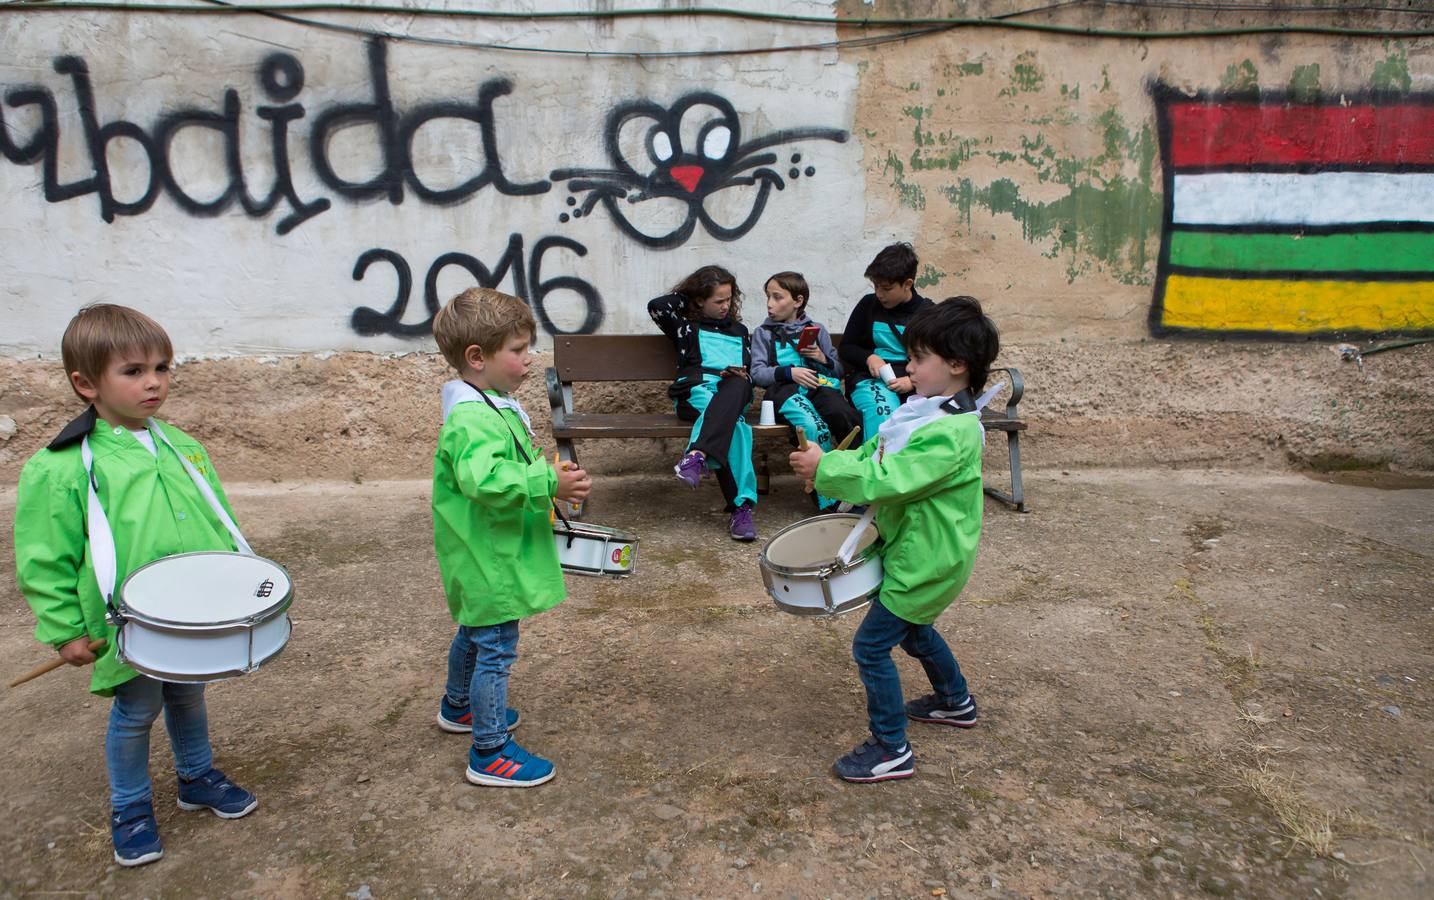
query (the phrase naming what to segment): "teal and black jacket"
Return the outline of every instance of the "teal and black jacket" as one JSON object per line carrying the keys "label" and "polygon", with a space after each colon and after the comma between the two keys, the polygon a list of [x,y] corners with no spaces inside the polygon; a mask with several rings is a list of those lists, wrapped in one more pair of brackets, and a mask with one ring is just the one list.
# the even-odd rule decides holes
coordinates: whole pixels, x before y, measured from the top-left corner
{"label": "teal and black jacket", "polygon": [[669,395],[675,398],[684,395],[697,384],[720,381],[722,370],[730,366],[746,368],[750,365],[749,331],[742,323],[733,319],[688,319],[685,314],[688,304],[686,297],[673,293],[651,300],[648,305],[649,315],[662,331],[673,343],[677,352],[676,378],[669,388]]}
{"label": "teal and black jacket", "polygon": [[932,305],[932,301],[919,295],[913,288],[911,299],[890,310],[884,308],[873,293],[866,294],[855,306],[844,329],[839,355],[846,368],[849,386],[869,377],[866,360],[870,355],[876,354],[892,365],[898,377],[906,376],[907,355],[902,336],[909,319],[922,309]]}

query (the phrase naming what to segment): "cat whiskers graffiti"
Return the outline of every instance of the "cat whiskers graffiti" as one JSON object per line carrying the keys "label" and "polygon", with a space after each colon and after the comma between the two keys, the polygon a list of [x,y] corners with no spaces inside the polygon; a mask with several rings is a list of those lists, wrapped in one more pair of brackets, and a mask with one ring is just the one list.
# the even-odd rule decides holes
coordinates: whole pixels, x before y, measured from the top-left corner
{"label": "cat whiskers graffiti", "polygon": [[[780,157],[769,149],[813,140],[846,142],[848,131],[830,128],[786,128],[743,143],[740,122],[732,103],[713,92],[698,92],[684,96],[668,108],[651,101],[636,101],[616,107],[606,119],[605,148],[614,169],[570,168],[553,170],[550,180],[567,185],[569,210],[559,217],[562,222],[588,215],[600,204],[624,233],[650,248],[673,248],[685,243],[699,224],[718,240],[733,241],[745,235],[760,219],[772,189],[783,190],[788,180],[816,173],[812,165],[800,169],[801,153],[792,153],[786,180],[775,168]],[[736,221],[723,224],[707,203],[737,209]],[[754,187],[736,196],[731,191]],[[665,204],[663,211],[647,212]],[[648,221],[634,221],[647,214]]]}

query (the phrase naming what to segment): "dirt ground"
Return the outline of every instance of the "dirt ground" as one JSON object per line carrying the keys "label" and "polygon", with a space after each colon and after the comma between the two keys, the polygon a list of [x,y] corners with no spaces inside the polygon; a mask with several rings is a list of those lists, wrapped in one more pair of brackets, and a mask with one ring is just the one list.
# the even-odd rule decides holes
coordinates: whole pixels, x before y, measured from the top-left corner
{"label": "dirt ground", "polygon": [[[557,780],[528,792],[472,787],[463,781],[465,741],[433,724],[451,630],[432,557],[426,481],[231,484],[231,497],[256,550],[289,566],[298,586],[293,640],[279,659],[253,675],[210,688],[211,729],[220,767],[261,797],[258,812],[237,822],[177,810],[167,739],[156,728],[152,768],[166,858],[129,871],[110,862],[102,736],[109,703],[85,693],[86,675],[69,669],[0,694],[1,894],[24,896],[782,896],[1175,896],[1426,897],[1434,893],[1434,620],[1434,479],[1359,473],[1341,483],[1294,474],[1197,470],[1049,469],[1028,474],[1029,516],[988,503],[981,557],[963,599],[939,620],[981,702],[981,724],[970,732],[912,724],[917,777],[880,785],[845,785],[830,775],[831,760],[864,737],[864,702],[848,646],[859,616],[814,621],[780,613],[765,596],[756,561],[762,545],[728,541],[715,487],[679,494],[670,477],[627,475],[600,480],[590,519],[641,534],[638,573],[626,582],[570,576],[567,602],[525,623],[511,696],[524,715],[519,738],[557,762]],[[9,528],[0,537],[0,673],[6,680],[47,658],[13,582]],[[797,484],[782,474],[757,515],[763,539],[808,511]],[[919,666],[900,658],[907,695],[925,690]],[[0,519],[12,519],[14,488],[0,488]]]}

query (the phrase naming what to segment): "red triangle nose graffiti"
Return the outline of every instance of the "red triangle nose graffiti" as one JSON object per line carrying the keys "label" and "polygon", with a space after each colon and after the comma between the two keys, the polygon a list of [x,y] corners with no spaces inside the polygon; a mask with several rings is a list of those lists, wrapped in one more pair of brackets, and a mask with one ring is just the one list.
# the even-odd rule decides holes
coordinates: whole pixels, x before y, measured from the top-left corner
{"label": "red triangle nose graffiti", "polygon": [[690,165],[674,166],[670,171],[671,176],[690,193],[694,191],[705,170],[700,166]]}

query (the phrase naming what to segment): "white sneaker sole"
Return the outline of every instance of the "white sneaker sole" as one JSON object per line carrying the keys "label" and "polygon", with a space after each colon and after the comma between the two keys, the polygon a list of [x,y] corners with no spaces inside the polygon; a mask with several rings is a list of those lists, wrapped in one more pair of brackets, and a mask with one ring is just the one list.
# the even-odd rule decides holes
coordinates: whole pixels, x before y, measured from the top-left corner
{"label": "white sneaker sole", "polygon": [[492,776],[482,772],[478,772],[469,767],[465,771],[466,780],[475,785],[511,788],[526,788],[538,786],[551,780],[556,774],[556,768],[540,779],[518,781]]}
{"label": "white sneaker sole", "polygon": [[251,804],[239,811],[231,813],[227,813],[206,805],[190,803],[182,800],[176,800],[180,809],[188,811],[208,810],[217,816],[224,819],[236,819],[248,815],[258,807],[258,800],[256,796]]}
{"label": "white sneaker sole", "polygon": [[158,860],[163,857],[163,849],[139,856],[131,859],[122,858],[117,851],[114,855],[114,861],[121,866],[132,867],[143,865]]}
{"label": "white sneaker sole", "polygon": [[[472,730],[471,726],[466,726],[454,721],[446,719],[440,711],[436,718],[437,723],[443,731],[456,734],[470,734]],[[512,725],[508,726],[507,730],[510,734],[517,729],[521,723],[521,712]]]}

